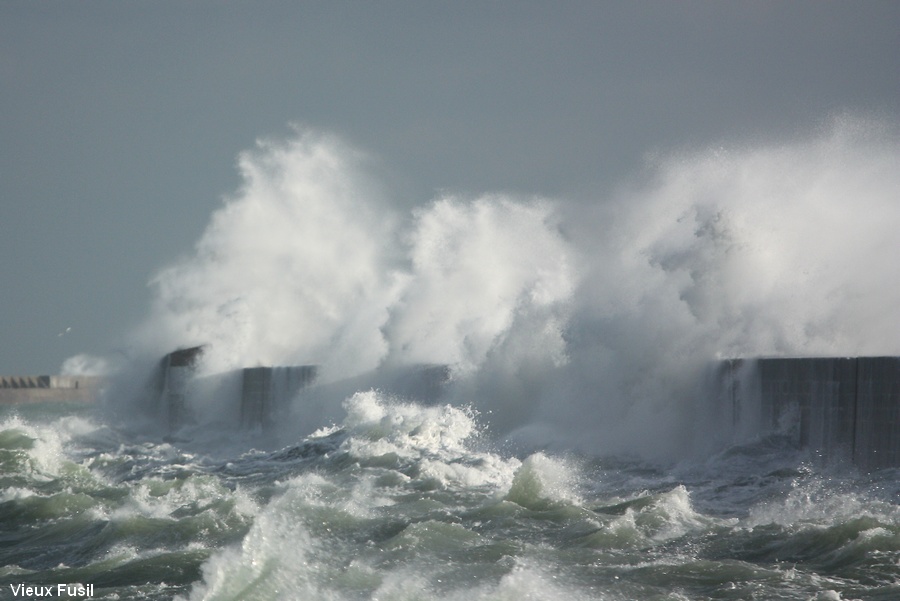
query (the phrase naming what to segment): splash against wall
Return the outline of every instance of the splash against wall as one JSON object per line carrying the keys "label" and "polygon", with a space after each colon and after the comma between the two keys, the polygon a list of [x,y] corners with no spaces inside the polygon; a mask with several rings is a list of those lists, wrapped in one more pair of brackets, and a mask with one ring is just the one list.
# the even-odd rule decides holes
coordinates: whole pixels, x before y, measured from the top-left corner
{"label": "splash against wall", "polygon": [[896,227],[900,220],[900,146],[895,125],[847,116],[812,134],[790,141],[675,153],[649,163],[642,180],[624,183],[615,195],[589,202],[495,194],[471,197],[444,195],[408,213],[397,206],[368,170],[365,155],[332,136],[303,131],[286,140],[267,140],[239,158],[244,185],[215,213],[192,254],[154,276],[152,314],[134,334],[135,345],[161,355],[179,345],[209,343],[208,371],[256,365],[320,364],[324,381],[348,377],[385,365],[422,362],[451,364],[457,379],[456,394],[490,412],[494,426],[537,444],[563,439],[588,448],[628,449],[653,439],[661,450],[685,445],[677,425],[697,420],[697,371],[715,357],[742,355],[888,354],[900,351],[900,273],[895,267]]}

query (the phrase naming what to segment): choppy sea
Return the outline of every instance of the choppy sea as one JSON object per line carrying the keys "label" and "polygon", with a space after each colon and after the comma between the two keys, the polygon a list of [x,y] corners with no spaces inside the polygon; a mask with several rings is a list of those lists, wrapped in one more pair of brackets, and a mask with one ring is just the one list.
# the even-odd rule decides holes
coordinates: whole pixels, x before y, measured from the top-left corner
{"label": "choppy sea", "polygon": [[498,443],[474,411],[452,406],[420,406],[371,391],[357,393],[345,401],[342,421],[283,448],[268,448],[260,433],[208,432],[191,440],[165,440],[127,425],[107,423],[93,407],[57,403],[0,407],[0,598],[13,599],[11,585],[94,584],[94,598],[112,600],[510,600],[894,600],[900,598],[900,482],[897,469],[865,474],[848,465],[822,465],[784,436],[770,435],[701,459],[664,464],[623,457],[540,451],[524,453]]}

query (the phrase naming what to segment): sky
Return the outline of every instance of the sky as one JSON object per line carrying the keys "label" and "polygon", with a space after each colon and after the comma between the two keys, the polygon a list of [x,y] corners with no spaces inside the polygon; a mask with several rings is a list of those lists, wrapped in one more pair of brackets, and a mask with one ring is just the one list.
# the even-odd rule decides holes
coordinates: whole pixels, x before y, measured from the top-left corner
{"label": "sky", "polygon": [[252,2],[55,2],[6,0],[0,10],[0,374],[56,373],[66,358],[79,353],[112,354],[149,309],[148,281],[164,266],[191,252],[212,214],[240,184],[236,157],[261,138],[289,137],[296,126],[333,133],[366,153],[396,204],[417,206],[448,190],[460,194],[500,191],[601,203],[655,153],[759,139],[776,140],[806,131],[844,112],[900,120],[900,2],[799,1],[795,2]]}

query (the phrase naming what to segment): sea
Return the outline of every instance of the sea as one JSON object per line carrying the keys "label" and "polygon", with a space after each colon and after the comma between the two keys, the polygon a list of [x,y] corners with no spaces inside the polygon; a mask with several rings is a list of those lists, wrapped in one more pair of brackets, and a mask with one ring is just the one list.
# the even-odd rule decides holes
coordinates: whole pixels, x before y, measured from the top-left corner
{"label": "sea", "polygon": [[[897,126],[878,118],[841,113],[812,131],[650,153],[646,165],[604,191],[551,198],[510,191],[475,193],[438,190],[433,200],[411,200],[379,183],[378,162],[332,134],[298,129],[283,139],[265,139],[238,158],[242,186],[222,201],[194,249],[150,277],[148,314],[108,354],[80,354],[65,361],[60,373],[105,375],[109,384],[95,404],[39,403],[0,406],[0,599],[27,598],[62,584],[92,586],[92,598],[109,600],[460,601],[751,601],[900,600],[900,474],[896,468],[868,472],[801,447],[790,419],[768,431],[735,413],[726,425],[705,375],[716,361],[733,357],[900,355],[900,275],[896,264],[900,146]],[[194,376],[199,383],[253,366],[315,366],[316,382],[283,400],[268,424],[242,424],[234,394],[186,395],[178,424],[160,413],[160,380],[152,375],[168,352],[198,346],[204,348]],[[383,386],[370,374],[399,373],[417,366],[439,366],[448,376],[435,395]]]}
{"label": "sea", "polygon": [[203,442],[169,441],[107,422],[90,406],[42,404],[3,407],[0,422],[0,597],[11,600],[14,585],[93,584],[94,598],[113,600],[559,600],[892,600],[900,598],[900,483],[897,468],[864,473],[848,465],[823,465],[784,433],[773,433],[699,459],[663,464],[629,456],[599,456],[557,451],[514,452],[490,437],[473,408],[416,404],[366,390],[345,400],[341,422],[275,450],[258,449],[262,434],[207,435]]}

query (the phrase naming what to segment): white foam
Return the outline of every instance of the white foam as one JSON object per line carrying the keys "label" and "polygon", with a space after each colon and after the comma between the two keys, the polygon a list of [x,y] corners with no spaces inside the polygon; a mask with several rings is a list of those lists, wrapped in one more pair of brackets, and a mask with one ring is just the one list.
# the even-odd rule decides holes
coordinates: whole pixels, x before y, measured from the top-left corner
{"label": "white foam", "polygon": [[560,578],[551,572],[546,565],[525,558],[516,559],[516,564],[510,572],[504,575],[496,585],[484,585],[468,590],[456,592],[445,597],[438,597],[443,601],[465,601],[469,600],[488,601],[576,601],[596,599],[596,593],[592,594],[566,583],[564,578]]}
{"label": "white foam", "polygon": [[90,427],[85,420],[75,417],[66,417],[57,421],[53,424],[33,423],[14,415],[4,420],[0,427],[0,431],[14,430],[23,434],[33,441],[30,447],[24,451],[28,457],[27,463],[30,477],[40,481],[48,481],[58,478],[63,472],[65,466],[71,464],[64,451],[65,446],[74,435]]}
{"label": "white foam", "polygon": [[561,458],[552,458],[540,452],[526,458],[516,472],[505,498],[524,507],[532,509],[545,509],[556,504],[577,505],[581,502],[576,490],[577,474],[576,469]]}
{"label": "white foam", "polygon": [[741,521],[741,526],[751,528],[762,525],[775,524],[787,527],[802,525],[816,527],[826,527],[847,522],[856,518],[869,517],[885,524],[900,524],[900,509],[895,505],[876,500],[854,490],[849,490],[825,477],[817,476],[805,481],[795,483],[783,498],[765,501],[751,508],[748,517]]}
{"label": "white foam", "polygon": [[519,463],[515,458],[505,459],[493,453],[480,451],[472,447],[473,438],[480,430],[474,415],[468,410],[450,406],[426,407],[390,399],[374,390],[355,394],[344,403],[347,414],[343,424],[351,436],[343,445],[356,458],[371,458],[389,455],[416,465],[417,478],[430,479],[442,486],[501,486],[508,483]]}

